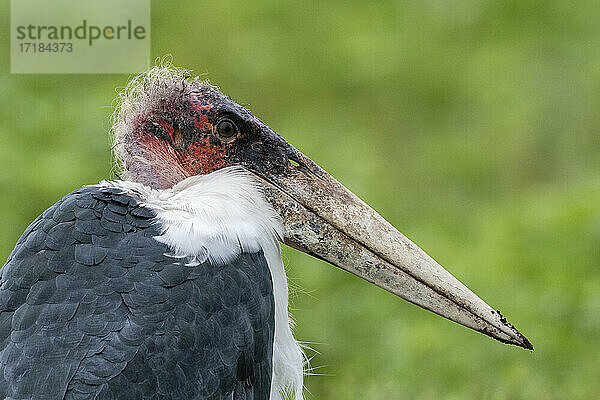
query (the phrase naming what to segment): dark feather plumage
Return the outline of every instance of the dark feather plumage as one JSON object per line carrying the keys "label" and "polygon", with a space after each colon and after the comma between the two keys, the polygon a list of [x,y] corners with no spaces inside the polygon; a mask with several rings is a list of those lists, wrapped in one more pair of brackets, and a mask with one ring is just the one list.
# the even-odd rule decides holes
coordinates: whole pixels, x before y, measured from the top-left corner
{"label": "dark feather plumage", "polygon": [[20,399],[268,399],[271,383],[274,324],[274,303],[270,273],[262,253],[244,254],[224,266],[207,263],[189,267],[169,256],[169,248],[152,238],[160,233],[153,211],[143,207],[134,199],[113,188],[87,187],[70,194],[47,210],[27,228],[1,271],[0,294],[0,398]]}

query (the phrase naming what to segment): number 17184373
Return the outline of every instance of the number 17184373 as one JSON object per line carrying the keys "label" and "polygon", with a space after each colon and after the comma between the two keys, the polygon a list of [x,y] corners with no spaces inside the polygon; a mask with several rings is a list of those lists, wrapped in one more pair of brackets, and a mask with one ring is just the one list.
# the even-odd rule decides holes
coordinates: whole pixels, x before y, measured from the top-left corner
{"label": "number 17184373", "polygon": [[46,42],[48,43],[40,42],[24,42],[19,44],[19,48],[20,52],[25,53],[33,52],[34,53],[44,53],[42,52],[54,53],[71,52],[73,51],[73,47],[72,43],[68,42]]}

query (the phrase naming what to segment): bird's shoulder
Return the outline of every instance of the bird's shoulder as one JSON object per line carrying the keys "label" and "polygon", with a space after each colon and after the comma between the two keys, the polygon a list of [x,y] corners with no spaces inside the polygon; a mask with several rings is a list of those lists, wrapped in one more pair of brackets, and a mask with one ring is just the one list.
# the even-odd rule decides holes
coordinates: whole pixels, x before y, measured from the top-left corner
{"label": "bird's shoulder", "polygon": [[269,397],[274,309],[269,271],[263,253],[242,253],[233,260],[216,268],[208,262],[199,264],[173,257],[168,246],[155,239],[161,232],[155,213],[134,197],[115,187],[89,186],[70,193],[39,216],[24,232],[1,272],[0,291],[0,394],[20,398],[37,395],[46,398],[118,397],[123,390],[136,391],[143,397],[169,398],[170,393],[192,398],[194,387],[201,387],[206,397],[229,393],[233,390],[260,392]]}
{"label": "bird's shoulder", "polygon": [[[128,267],[144,260],[158,260],[164,251],[163,246],[152,238],[158,231],[153,221],[154,215],[132,197],[114,188],[98,186],[88,186],[68,194],[41,214],[23,233],[1,271],[0,288],[0,366],[2,370],[0,388],[5,396],[19,398],[28,397],[62,398],[70,382],[74,382],[82,371],[81,364],[95,352],[112,352],[112,365],[122,363],[133,356],[135,345],[123,346],[117,352],[116,332],[127,332],[129,311],[121,296],[134,289],[135,277],[127,277]],[[85,380],[91,382],[115,371],[99,371],[103,367],[97,363],[96,368],[87,368]],[[138,274],[139,268],[132,268]]]}

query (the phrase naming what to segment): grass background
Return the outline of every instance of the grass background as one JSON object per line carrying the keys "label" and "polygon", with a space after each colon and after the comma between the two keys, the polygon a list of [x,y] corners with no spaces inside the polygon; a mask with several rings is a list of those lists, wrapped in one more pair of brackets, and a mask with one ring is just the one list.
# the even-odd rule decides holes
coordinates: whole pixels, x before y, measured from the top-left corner
{"label": "grass background", "polygon": [[[600,9],[596,1],[501,1],[301,2],[290,4],[274,1],[152,2],[152,56],[173,55],[174,63],[204,74],[358,194],[489,303],[498,308],[536,345],[534,353],[506,346],[422,310],[326,264],[289,249],[283,249],[289,276],[297,290],[292,297],[300,340],[319,342],[313,365],[322,376],[308,377],[309,399],[597,399],[600,375],[600,150]],[[107,134],[115,88],[125,86],[127,75],[9,75],[9,1],[0,2],[0,257],[6,258],[23,229],[42,211],[74,188],[110,177],[111,156]]]}

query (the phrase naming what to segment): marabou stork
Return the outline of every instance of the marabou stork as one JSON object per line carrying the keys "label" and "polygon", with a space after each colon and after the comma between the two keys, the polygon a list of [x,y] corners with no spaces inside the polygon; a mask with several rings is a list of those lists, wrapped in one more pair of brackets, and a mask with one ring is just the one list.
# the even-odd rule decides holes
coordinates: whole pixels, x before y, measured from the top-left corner
{"label": "marabou stork", "polygon": [[350,272],[421,307],[503,342],[531,349],[531,343],[501,316],[347,189],[251,113],[212,86],[173,67],[155,67],[131,82],[122,96],[113,127],[116,157],[122,168],[122,180],[84,187],[72,192],[45,211],[26,229],[1,271],[0,296],[0,397],[10,399],[280,399],[289,394],[301,400],[303,387],[303,354],[290,329],[287,284],[279,246],[280,241]]}

